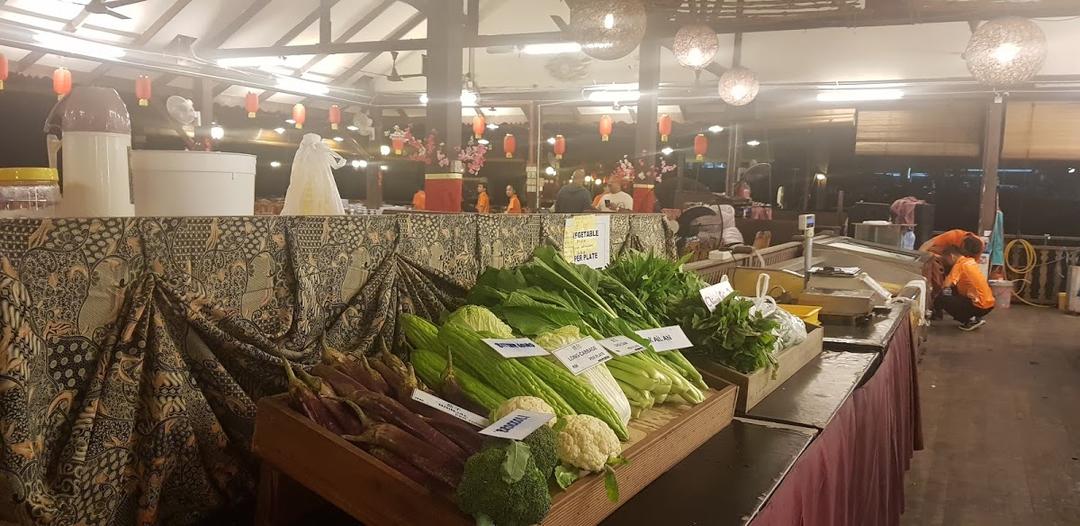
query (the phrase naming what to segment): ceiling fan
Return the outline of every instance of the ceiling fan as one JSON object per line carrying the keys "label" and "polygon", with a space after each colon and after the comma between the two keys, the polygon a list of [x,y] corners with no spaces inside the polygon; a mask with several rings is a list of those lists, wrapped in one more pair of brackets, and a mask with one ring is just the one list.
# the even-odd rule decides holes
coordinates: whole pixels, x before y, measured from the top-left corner
{"label": "ceiling fan", "polygon": [[427,58],[424,54],[422,64],[421,73],[401,75],[398,71],[396,63],[399,55],[399,51],[391,51],[390,53],[392,60],[392,68],[390,73],[386,77],[387,81],[392,82],[401,82],[409,78],[422,77],[426,75],[425,71],[426,71]]}
{"label": "ceiling fan", "polygon": [[127,20],[131,17],[115,11],[114,9],[144,2],[147,0],[90,0],[88,3],[82,4],[87,12],[93,14],[102,14],[111,16],[123,20]]}

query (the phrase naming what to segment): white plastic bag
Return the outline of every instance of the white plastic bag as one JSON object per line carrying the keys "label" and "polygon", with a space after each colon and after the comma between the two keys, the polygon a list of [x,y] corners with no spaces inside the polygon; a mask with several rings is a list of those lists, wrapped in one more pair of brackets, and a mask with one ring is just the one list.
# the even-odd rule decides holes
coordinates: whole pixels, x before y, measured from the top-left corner
{"label": "white plastic bag", "polygon": [[347,161],[331,150],[318,134],[306,134],[303,138],[294,160],[282,215],[344,215],[344,209],[332,170],[344,167]]}
{"label": "white plastic bag", "polygon": [[777,322],[779,326],[775,331],[777,340],[774,352],[779,352],[783,350],[803,343],[807,337],[807,332],[805,324],[802,319],[777,306],[775,300],[767,294],[769,289],[770,277],[767,273],[760,273],[758,279],[752,312],[759,312],[765,317]]}

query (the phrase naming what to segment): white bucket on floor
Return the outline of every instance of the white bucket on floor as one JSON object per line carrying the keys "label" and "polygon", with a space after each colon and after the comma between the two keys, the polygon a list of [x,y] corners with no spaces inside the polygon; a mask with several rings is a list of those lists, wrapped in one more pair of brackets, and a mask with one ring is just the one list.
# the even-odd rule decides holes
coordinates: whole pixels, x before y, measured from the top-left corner
{"label": "white bucket on floor", "polygon": [[135,150],[130,153],[135,201],[136,216],[233,216],[254,215],[256,159],[255,155],[221,152]]}
{"label": "white bucket on floor", "polygon": [[1011,304],[1011,298],[1015,289],[1014,288],[1014,282],[1011,280],[990,280],[989,283],[995,299],[995,308],[1010,308]]}

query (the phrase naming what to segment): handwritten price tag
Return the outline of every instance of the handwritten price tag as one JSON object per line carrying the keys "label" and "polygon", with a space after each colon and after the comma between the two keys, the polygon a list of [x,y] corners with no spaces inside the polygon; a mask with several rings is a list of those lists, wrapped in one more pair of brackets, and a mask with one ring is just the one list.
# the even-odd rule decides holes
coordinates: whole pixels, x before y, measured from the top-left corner
{"label": "handwritten price tag", "polygon": [[411,398],[418,402],[443,412],[478,427],[482,428],[490,424],[489,419],[483,417],[445,400],[429,393],[417,389],[412,392]]}
{"label": "handwritten price tag", "polygon": [[638,335],[650,341],[653,347],[657,352],[661,352],[689,348],[693,346],[679,325],[661,328],[637,331]]}
{"label": "handwritten price tag", "polygon": [[553,354],[558,359],[575,375],[579,375],[590,369],[613,358],[597,341],[591,338],[587,338],[556,350]]}
{"label": "handwritten price tag", "polygon": [[505,358],[515,358],[539,356],[543,356],[551,354],[531,340],[526,338],[521,338],[517,339],[483,339],[485,343]]}
{"label": "handwritten price tag", "polygon": [[626,356],[634,354],[646,348],[633,340],[625,336],[615,336],[598,341],[602,346],[612,353],[618,356]]}
{"label": "handwritten price tag", "polygon": [[556,415],[520,410],[516,410],[478,432],[484,435],[513,440],[522,440],[554,418]]}
{"label": "handwritten price tag", "polygon": [[700,294],[704,303],[710,312],[714,311],[717,306],[728,296],[734,292],[732,285],[724,278],[720,283],[701,289]]}

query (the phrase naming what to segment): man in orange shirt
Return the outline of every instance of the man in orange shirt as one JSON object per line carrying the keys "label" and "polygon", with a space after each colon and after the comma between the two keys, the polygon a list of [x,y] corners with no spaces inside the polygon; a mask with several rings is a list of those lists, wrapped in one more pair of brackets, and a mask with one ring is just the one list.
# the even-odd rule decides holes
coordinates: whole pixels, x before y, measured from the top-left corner
{"label": "man in orange shirt", "polygon": [[485,214],[490,213],[490,200],[486,190],[486,184],[482,183],[477,185],[478,196],[476,206],[476,212],[478,213]]}
{"label": "man in orange shirt", "polygon": [[421,211],[426,209],[426,195],[425,190],[421,189],[414,194],[412,201],[413,209],[416,210]]}
{"label": "man in orange shirt", "polygon": [[521,203],[516,191],[512,185],[507,185],[506,190],[506,194],[509,199],[509,203],[506,210],[506,214],[521,214],[522,210]]}
{"label": "man in orange shirt", "polygon": [[[984,249],[984,243],[976,234],[960,229],[955,229],[943,233],[929,240],[922,245],[918,250],[931,253],[932,257],[923,268],[923,274],[927,281],[930,289],[930,304],[935,305],[937,300],[942,294],[944,278],[951,268],[944,260],[943,253],[950,248],[955,248],[963,255],[977,259]],[[933,319],[940,319],[936,315]]]}
{"label": "man in orange shirt", "polygon": [[992,311],[995,305],[995,300],[987,279],[982,273],[977,262],[954,247],[944,249],[943,258],[952,268],[942,285],[946,288],[951,288],[952,294],[940,296],[936,301],[935,308],[946,311],[955,319],[961,323],[960,328],[966,331],[973,331],[986,323],[982,318]]}

